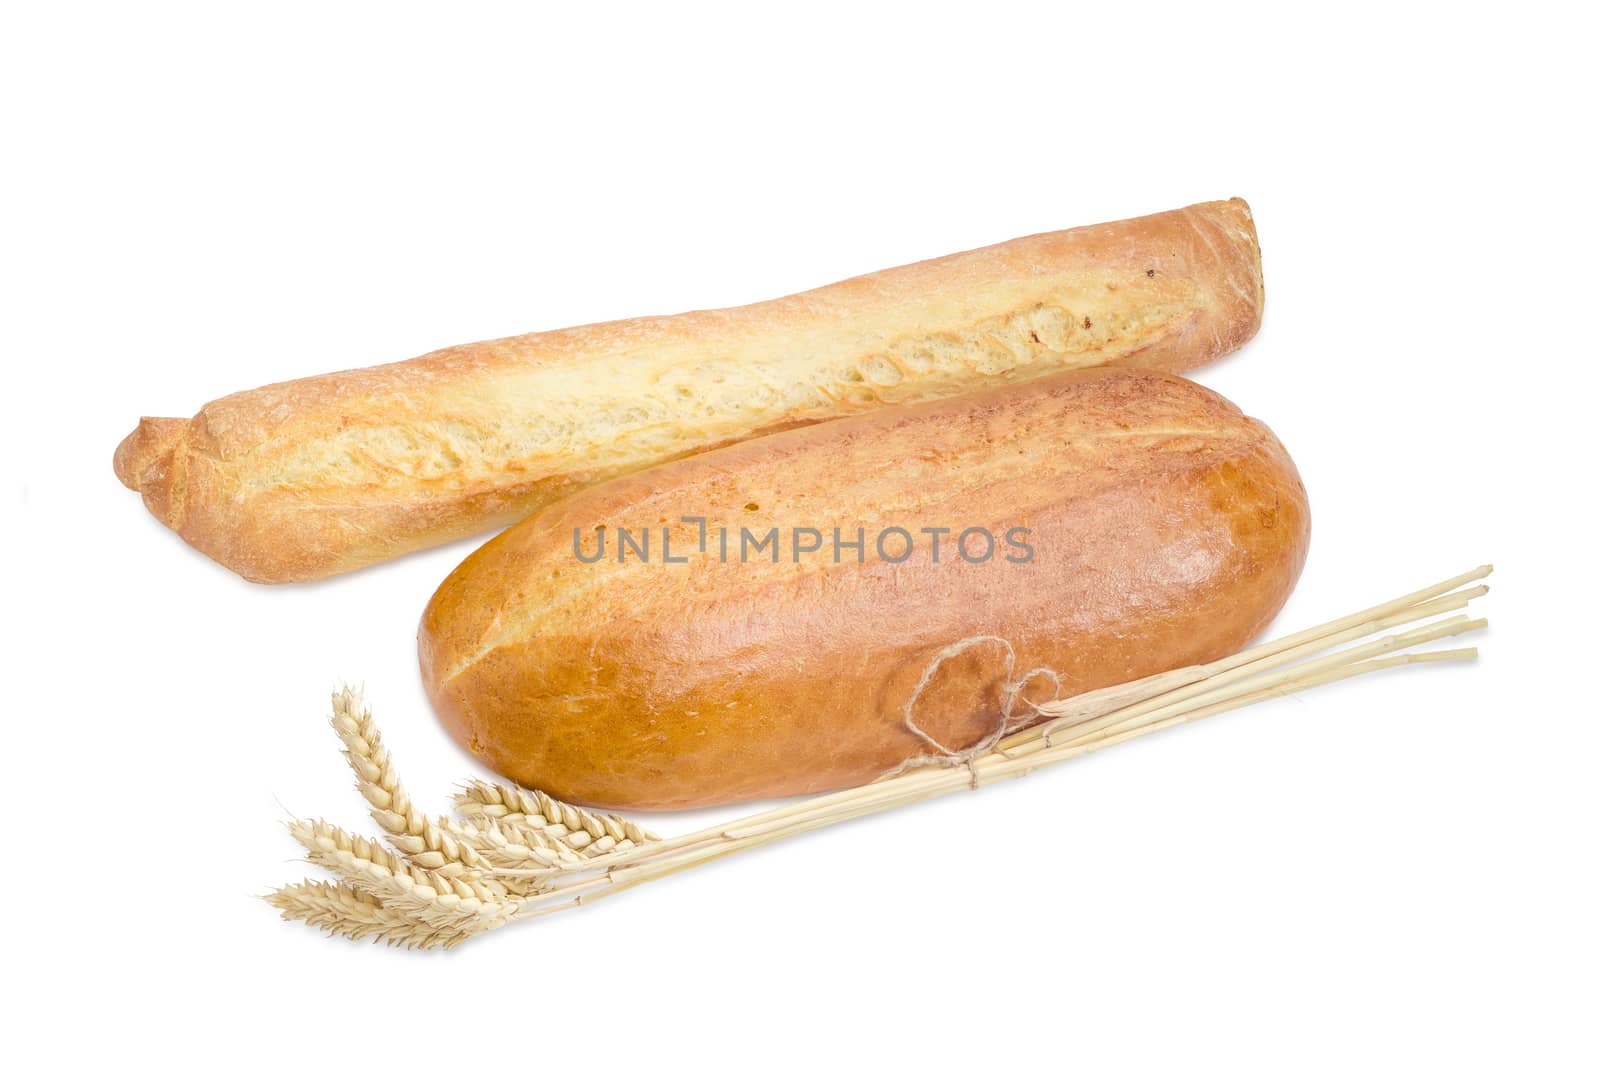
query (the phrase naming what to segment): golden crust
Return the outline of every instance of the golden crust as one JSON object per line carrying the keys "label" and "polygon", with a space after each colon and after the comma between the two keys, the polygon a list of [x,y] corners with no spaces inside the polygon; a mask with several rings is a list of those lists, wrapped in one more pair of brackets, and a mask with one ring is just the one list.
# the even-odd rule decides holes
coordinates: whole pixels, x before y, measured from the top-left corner
{"label": "golden crust", "polygon": [[[1077,372],[760,438],[602,483],[549,506],[481,547],[444,582],[428,606],[418,636],[424,681],[441,719],[464,746],[501,774],[581,803],[630,808],[677,808],[824,790],[864,782],[931,748],[906,728],[902,713],[919,677],[942,647],[979,634],[1004,638],[1016,651],[1016,673],[1042,666],[1055,670],[1067,695],[1236,652],[1269,622],[1298,578],[1310,538],[1307,498],[1291,460],[1270,431],[1210,390],[1156,371]],[[916,708],[917,723],[947,747],[969,747],[990,731],[1000,710],[1003,652],[991,643],[943,664]],[[870,539],[892,524],[908,530],[1027,527],[1035,555],[1030,561],[934,559],[926,541],[905,562],[886,562]],[[861,562],[817,557],[721,561],[717,531],[762,533],[802,526],[869,537]],[[574,556],[574,529],[592,556],[596,526],[655,534],[655,560],[582,562]],[[687,564],[662,563],[661,527]],[[699,524],[681,517],[707,517],[709,554],[699,556]],[[1029,695],[1055,693],[1042,676],[1029,682]]]}
{"label": "golden crust", "polygon": [[507,524],[585,484],[730,442],[807,423],[1103,364],[1185,371],[1241,346],[1258,328],[1263,297],[1258,248],[1248,207],[1237,198],[1131,220],[1043,234],[847,280],[802,294],[744,307],[599,324],[449,348],[401,363],[279,383],[213,401],[189,421],[147,417],[116,451],[116,472],[156,516],[198,549],[252,581],[280,582],[316,579]]}

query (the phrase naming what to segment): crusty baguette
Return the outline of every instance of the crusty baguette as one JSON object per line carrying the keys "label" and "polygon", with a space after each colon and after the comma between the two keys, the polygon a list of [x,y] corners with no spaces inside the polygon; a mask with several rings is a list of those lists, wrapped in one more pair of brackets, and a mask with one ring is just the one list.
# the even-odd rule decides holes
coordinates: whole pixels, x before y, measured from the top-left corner
{"label": "crusty baguette", "polygon": [[[1023,699],[1072,694],[1235,652],[1265,626],[1293,588],[1307,551],[1310,513],[1295,467],[1270,431],[1213,392],[1173,375],[1098,369],[769,435],[614,479],[551,505],[482,546],[443,583],[424,613],[418,640],[424,682],[442,720],[461,743],[497,772],[569,800],[622,808],[678,808],[823,790],[867,781],[911,758],[940,751],[905,725],[905,709],[919,680],[942,648],[979,635],[1005,639],[1015,651],[1015,675],[1046,666],[1057,674],[1030,678],[1011,714],[1026,717]],[[1004,646],[987,640],[939,665],[913,708],[914,723],[947,751],[970,747],[993,731],[1002,710]],[[968,562],[957,549],[960,531],[986,527],[999,545],[988,560]],[[792,554],[797,528],[816,528],[826,540],[821,551]],[[742,546],[779,526],[780,561]],[[906,561],[898,533],[879,551],[876,538],[897,526],[917,541]],[[938,561],[923,528],[948,528]],[[866,535],[866,550],[833,549],[834,527],[846,543]],[[974,533],[965,551],[977,559],[985,543]],[[1009,541],[1020,527],[1033,558]],[[719,536],[735,537],[725,560]],[[648,531],[649,559],[636,551]]]}
{"label": "crusty baguette", "polygon": [[786,298],[739,308],[606,323],[450,348],[401,363],[280,383],[213,401],[189,421],[147,417],[116,451],[115,471],[157,517],[200,551],[254,582],[288,582],[320,578],[513,522],[584,484],[744,438],[892,404],[934,399],[1067,370],[1107,364],[1184,371],[1241,346],[1259,326],[1263,292],[1254,226],[1245,202],[1235,199],[1125,221],[1046,234],[868,275]]}

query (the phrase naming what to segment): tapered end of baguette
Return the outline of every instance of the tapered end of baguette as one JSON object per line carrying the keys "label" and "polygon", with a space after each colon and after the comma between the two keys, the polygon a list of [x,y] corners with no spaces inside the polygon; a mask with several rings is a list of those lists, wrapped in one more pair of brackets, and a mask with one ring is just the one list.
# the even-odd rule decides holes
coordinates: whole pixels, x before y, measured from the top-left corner
{"label": "tapered end of baguette", "polygon": [[1261,327],[1265,296],[1260,247],[1253,216],[1245,199],[1235,197],[1228,200],[1197,205],[1186,210],[1199,243],[1197,258],[1208,265],[1208,272],[1201,276],[1210,283],[1212,293],[1203,330],[1211,338],[1210,348],[1194,350],[1202,363],[1220,358],[1247,343]]}
{"label": "tapered end of baguette", "polygon": [[147,508],[157,519],[171,528],[178,529],[183,517],[183,490],[187,461],[178,451],[189,428],[190,421],[174,418],[144,417],[137,428],[124,439],[115,452],[113,464],[117,476],[125,486],[140,493]]}
{"label": "tapered end of baguette", "polygon": [[142,479],[148,469],[160,459],[171,454],[188,421],[183,419],[160,417],[143,417],[136,429],[123,439],[115,451],[113,463],[117,477],[129,490],[142,491]]}

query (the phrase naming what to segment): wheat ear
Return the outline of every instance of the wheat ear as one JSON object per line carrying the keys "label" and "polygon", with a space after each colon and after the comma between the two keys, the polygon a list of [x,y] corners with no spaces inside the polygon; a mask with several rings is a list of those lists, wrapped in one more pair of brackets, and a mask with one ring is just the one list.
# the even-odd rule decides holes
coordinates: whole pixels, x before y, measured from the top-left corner
{"label": "wheat ear", "polygon": [[379,899],[385,911],[401,917],[413,930],[413,939],[431,933],[438,936],[433,944],[451,946],[477,933],[503,925],[516,909],[513,903],[503,902],[496,883],[450,878],[413,864],[374,841],[350,834],[325,822],[291,821],[290,832],[306,849],[312,862],[338,874],[348,885]]}
{"label": "wheat ear", "polygon": [[466,899],[493,901],[503,898],[496,882],[470,877],[449,877],[419,866],[377,841],[351,833],[327,822],[297,820],[289,823],[290,834],[305,848],[313,862],[342,873],[357,863],[373,865],[392,877],[404,875],[441,893],[447,893]]}
{"label": "wheat ear", "polygon": [[268,903],[279,910],[285,920],[299,920],[333,935],[357,940],[370,938],[388,944],[421,948],[448,946],[453,935],[441,934],[385,907],[377,895],[340,883],[307,880],[300,883],[283,886],[264,897]]}
{"label": "wheat ear", "polygon": [[535,832],[573,851],[592,856],[660,840],[658,836],[617,815],[595,812],[556,799],[542,792],[510,784],[474,780],[466,783],[455,797],[455,807],[458,813],[469,818],[490,817],[504,826],[517,824],[523,832]]}
{"label": "wheat ear", "polygon": [[[550,873],[583,862],[581,856],[567,849],[554,846],[531,846],[523,841],[529,839],[539,840],[546,845],[552,844],[536,833],[526,837],[521,834],[507,835],[506,828],[487,816],[464,821],[452,822],[452,826],[480,852],[495,872],[509,870],[537,870]],[[533,880],[524,878],[507,878],[503,881],[491,878],[494,883],[501,884],[509,892],[526,896],[536,885]]]}
{"label": "wheat ear", "polygon": [[347,885],[315,881],[305,881],[297,885],[285,885],[265,898],[288,921],[296,920],[352,940],[371,939],[389,945],[419,949],[448,948],[465,940],[467,936],[456,931],[435,929],[384,907],[378,897]]}
{"label": "wheat ear", "polygon": [[285,919],[296,919],[335,935],[358,939],[382,933],[386,927],[385,914],[379,897],[339,883],[306,880],[300,883],[282,886],[265,897],[267,902],[281,911]]}
{"label": "wheat ear", "polygon": [[347,686],[333,694],[332,726],[344,745],[344,755],[357,779],[357,788],[370,805],[372,817],[390,838],[391,843],[415,865],[448,877],[474,876],[474,872],[489,869],[490,863],[444,819],[430,819],[415,809],[407,790],[400,781],[369,710],[363,706],[359,695]]}

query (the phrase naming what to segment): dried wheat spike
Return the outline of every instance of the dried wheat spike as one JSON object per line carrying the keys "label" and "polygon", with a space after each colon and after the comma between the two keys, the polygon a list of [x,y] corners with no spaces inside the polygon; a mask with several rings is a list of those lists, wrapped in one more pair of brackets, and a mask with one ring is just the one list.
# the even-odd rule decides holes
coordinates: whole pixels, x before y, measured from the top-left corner
{"label": "dried wheat spike", "polygon": [[298,920],[316,928],[328,931],[331,936],[343,936],[353,940],[370,939],[394,946],[424,949],[440,947],[449,948],[472,936],[458,929],[436,928],[385,907],[379,897],[363,890],[339,883],[306,880],[300,883],[282,886],[264,898],[288,921]]}
{"label": "dried wheat spike", "polygon": [[[585,864],[585,857],[564,848],[530,847],[507,835],[505,828],[490,818],[480,817],[454,823],[492,866],[485,879],[502,887],[509,897],[529,897],[546,890],[552,877]],[[516,871],[520,872],[505,877],[499,871]]]}
{"label": "dried wheat spike", "polygon": [[385,910],[404,919],[413,932],[408,936],[418,942],[432,934],[438,937],[434,944],[454,945],[474,934],[502,926],[515,911],[515,904],[502,901],[505,892],[497,883],[452,879],[410,863],[375,842],[349,834],[325,822],[296,821],[290,824],[291,833],[306,848],[313,862],[338,874],[348,885],[378,898]]}
{"label": "dried wheat spike", "polygon": [[298,920],[336,936],[359,940],[369,938],[392,945],[425,948],[452,945],[455,935],[441,933],[416,923],[404,916],[386,909],[377,895],[339,883],[306,880],[298,884],[284,885],[264,898],[280,911],[285,920]]}
{"label": "dried wheat spike", "polygon": [[575,851],[593,855],[635,844],[641,844],[660,839],[656,835],[621,817],[590,811],[558,800],[542,792],[513,785],[474,780],[465,784],[455,798],[456,812],[467,817],[488,817],[507,824],[517,824],[542,833]]}
{"label": "dried wheat spike", "polygon": [[371,806],[371,815],[390,838],[393,845],[417,866],[450,877],[473,876],[473,872],[489,868],[487,863],[472,846],[443,824],[443,819],[430,819],[416,810],[404,785],[400,781],[369,710],[363,707],[359,694],[347,687],[333,694],[332,726],[345,746],[344,754],[357,778],[357,788]]}
{"label": "dried wheat spike", "polygon": [[285,885],[264,897],[270,905],[278,909],[286,920],[297,919],[333,935],[359,939],[382,933],[386,926],[385,914],[381,902],[377,897],[342,884],[307,880],[297,884]]}
{"label": "dried wheat spike", "polygon": [[461,897],[489,901],[501,900],[505,895],[504,887],[498,882],[478,875],[450,877],[417,865],[378,842],[348,832],[327,822],[297,820],[289,823],[290,832],[306,849],[313,862],[342,873],[354,862],[371,864],[390,876],[406,876],[437,891]]}
{"label": "dried wheat spike", "polygon": [[[510,843],[523,845],[531,849],[549,852],[562,860],[577,860],[581,857],[565,840],[565,835],[555,836],[545,829],[529,826],[508,817],[495,818],[479,814],[452,820],[454,826],[476,848],[492,861],[494,857],[484,849],[486,844]],[[480,838],[479,833],[490,834]]]}
{"label": "dried wheat spike", "polygon": [[510,868],[525,869],[551,869],[581,864],[583,857],[539,832],[500,822],[488,817],[478,816],[466,820],[450,821],[450,827],[479,852],[490,866],[496,869]]}
{"label": "dried wheat spike", "polygon": [[[625,839],[619,845],[609,836],[595,842],[586,831],[569,832],[564,825],[532,825],[521,814],[510,814],[500,817],[475,814],[454,821],[454,828],[498,870],[515,864],[522,868],[569,866],[617,847],[628,848],[635,845]],[[464,801],[463,808],[478,805]],[[528,854],[522,855],[516,849],[527,849]]]}

